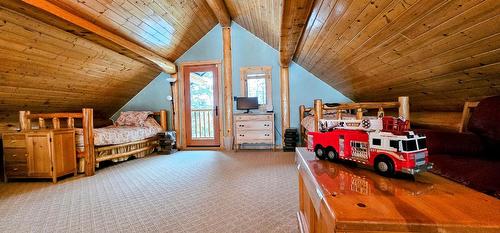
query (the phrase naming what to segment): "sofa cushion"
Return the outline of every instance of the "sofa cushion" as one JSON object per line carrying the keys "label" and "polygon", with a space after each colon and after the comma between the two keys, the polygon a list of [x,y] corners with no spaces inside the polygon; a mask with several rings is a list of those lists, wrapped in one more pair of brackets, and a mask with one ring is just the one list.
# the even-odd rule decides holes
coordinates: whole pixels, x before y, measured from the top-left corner
{"label": "sofa cushion", "polygon": [[486,145],[488,151],[497,153],[492,153],[492,155],[495,154],[500,157],[500,96],[496,96],[494,97],[490,97],[480,101],[479,105],[475,108],[471,116],[468,126],[468,131],[472,132],[478,135]]}
{"label": "sofa cushion", "polygon": [[432,172],[460,183],[484,193],[500,198],[500,160],[490,160],[482,158],[478,158],[467,156],[462,156],[442,154],[434,154],[429,156],[429,161],[435,164],[431,172]]}

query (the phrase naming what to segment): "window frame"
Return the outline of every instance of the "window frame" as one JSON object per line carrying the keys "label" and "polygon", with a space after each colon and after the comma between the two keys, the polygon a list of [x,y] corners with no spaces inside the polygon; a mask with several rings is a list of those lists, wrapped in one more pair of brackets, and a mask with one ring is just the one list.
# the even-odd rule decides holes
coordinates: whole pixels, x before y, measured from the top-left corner
{"label": "window frame", "polygon": [[265,78],[266,92],[266,104],[259,104],[259,110],[264,111],[269,107],[273,106],[272,93],[272,66],[256,66],[252,67],[244,67],[240,68],[240,92],[242,96],[246,97],[248,96],[247,89],[247,80],[253,78],[247,76],[253,74],[258,74],[262,73],[264,74],[263,78]]}

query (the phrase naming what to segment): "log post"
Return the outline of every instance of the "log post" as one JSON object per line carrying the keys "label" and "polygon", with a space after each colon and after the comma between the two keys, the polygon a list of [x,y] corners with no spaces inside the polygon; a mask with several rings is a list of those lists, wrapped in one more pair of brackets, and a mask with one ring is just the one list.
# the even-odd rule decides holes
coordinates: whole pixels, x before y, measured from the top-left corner
{"label": "log post", "polygon": [[321,99],[317,99],[315,100],[314,101],[314,121],[315,119],[314,131],[317,132],[319,131],[319,120],[323,118],[323,104]]}
{"label": "log post", "polygon": [[[399,107],[399,116],[404,118],[406,120],[410,120],[410,110],[409,97],[407,96],[400,96],[402,97],[398,97]],[[410,128],[410,124],[408,124],[408,128]]]}
{"label": "log post", "polygon": [[160,123],[163,131],[167,131],[167,111],[163,109],[161,109],[160,112]]}
{"label": "log post", "polygon": [[94,146],[93,121],[93,109],[89,108],[84,108],[83,111],[83,119],[82,117],[83,125],[84,146],[85,154],[85,175],[87,176],[91,176],[95,174],[95,165],[96,159],[95,161]]}
{"label": "log post", "polygon": [[59,118],[52,118],[53,129],[60,129],[60,122]]}
{"label": "log post", "polygon": [[289,84],[289,67],[287,66],[281,66],[280,73],[281,80],[280,81],[281,99],[281,103],[282,125],[282,143],[284,143],[285,130],[290,127],[290,105]]}
{"label": "log post", "polygon": [[27,117],[30,113],[30,111],[20,111],[19,113],[19,117],[20,127],[21,131],[28,130],[32,129],[31,128],[31,119],[27,119],[29,118]]}
{"label": "log post", "polygon": [[224,71],[224,117],[225,123],[224,140],[229,145],[223,145],[227,150],[231,150],[232,146],[233,134],[232,136],[233,128],[233,105],[232,82],[232,59],[231,36],[231,30],[230,26],[222,28],[223,34],[223,49]]}
{"label": "log post", "polygon": [[38,119],[39,125],[39,129],[45,129],[46,128],[45,119],[44,118],[40,118]]}

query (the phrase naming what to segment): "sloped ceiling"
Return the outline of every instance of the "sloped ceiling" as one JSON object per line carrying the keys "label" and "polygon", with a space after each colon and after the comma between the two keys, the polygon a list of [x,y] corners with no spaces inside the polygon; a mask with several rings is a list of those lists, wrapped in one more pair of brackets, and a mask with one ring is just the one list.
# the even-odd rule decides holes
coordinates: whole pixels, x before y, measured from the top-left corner
{"label": "sloped ceiling", "polygon": [[[15,123],[19,110],[30,110],[34,112],[49,112],[78,111],[85,107],[93,107],[97,117],[108,118],[159,74],[160,70],[154,64],[122,47],[70,23],[16,0],[1,0],[0,8],[0,128],[5,128],[5,122]],[[182,1],[173,1],[79,0],[49,1],[111,31],[168,59],[175,60],[217,24],[217,20],[204,0]]]}
{"label": "sloped ceiling", "polygon": [[[294,58],[296,62],[347,96],[356,101],[378,101],[391,100],[401,95],[410,95],[413,110],[431,110],[460,111],[465,101],[479,99],[500,93],[500,0],[490,0],[445,1],[439,0],[316,0],[306,28],[302,37]],[[278,48],[280,13],[279,0],[251,1],[225,0],[232,18],[274,48]]]}

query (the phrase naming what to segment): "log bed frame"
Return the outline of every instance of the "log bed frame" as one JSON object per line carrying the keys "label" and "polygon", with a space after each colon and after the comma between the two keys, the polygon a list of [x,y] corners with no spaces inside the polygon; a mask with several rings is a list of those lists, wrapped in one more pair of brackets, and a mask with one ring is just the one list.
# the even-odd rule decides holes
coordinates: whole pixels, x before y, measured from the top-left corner
{"label": "log bed frame", "polygon": [[323,113],[328,110],[336,111],[336,115],[337,119],[341,119],[343,110],[356,110],[356,119],[362,119],[364,110],[378,109],[378,114],[376,115],[385,114],[383,109],[398,109],[399,116],[403,117],[408,120],[410,120],[409,96],[402,96],[398,97],[398,101],[392,102],[369,102],[351,103],[341,104],[334,107],[330,107],[323,103],[321,99],[314,100],[314,106],[308,108],[303,105],[299,105],[299,118],[300,132],[302,143],[306,143],[306,130],[301,123],[304,118],[308,115],[312,113],[314,114],[314,120],[315,126],[314,131],[317,132],[319,125],[319,120],[323,118]]}
{"label": "log bed frame", "polygon": [[[47,113],[33,114],[28,111],[20,111],[19,114],[20,127],[21,131],[28,130],[37,129],[32,127],[32,121],[38,121],[38,129],[47,128],[45,119],[51,119],[53,129],[66,128],[75,128],[75,119],[81,119],[82,123],[84,143],[84,150],[77,153],[76,157],[78,160],[79,171],[84,172],[86,176],[91,176],[95,174],[95,168],[103,161],[123,158],[131,156],[142,157],[153,152],[158,145],[158,139],[156,136],[142,140],[122,144],[102,146],[94,146],[94,140],[93,109],[89,108],[83,108],[82,112],[70,113]],[[163,132],[167,130],[167,110],[161,110],[152,114],[160,117],[160,122]],[[66,127],[61,127],[61,119],[66,119]]]}

